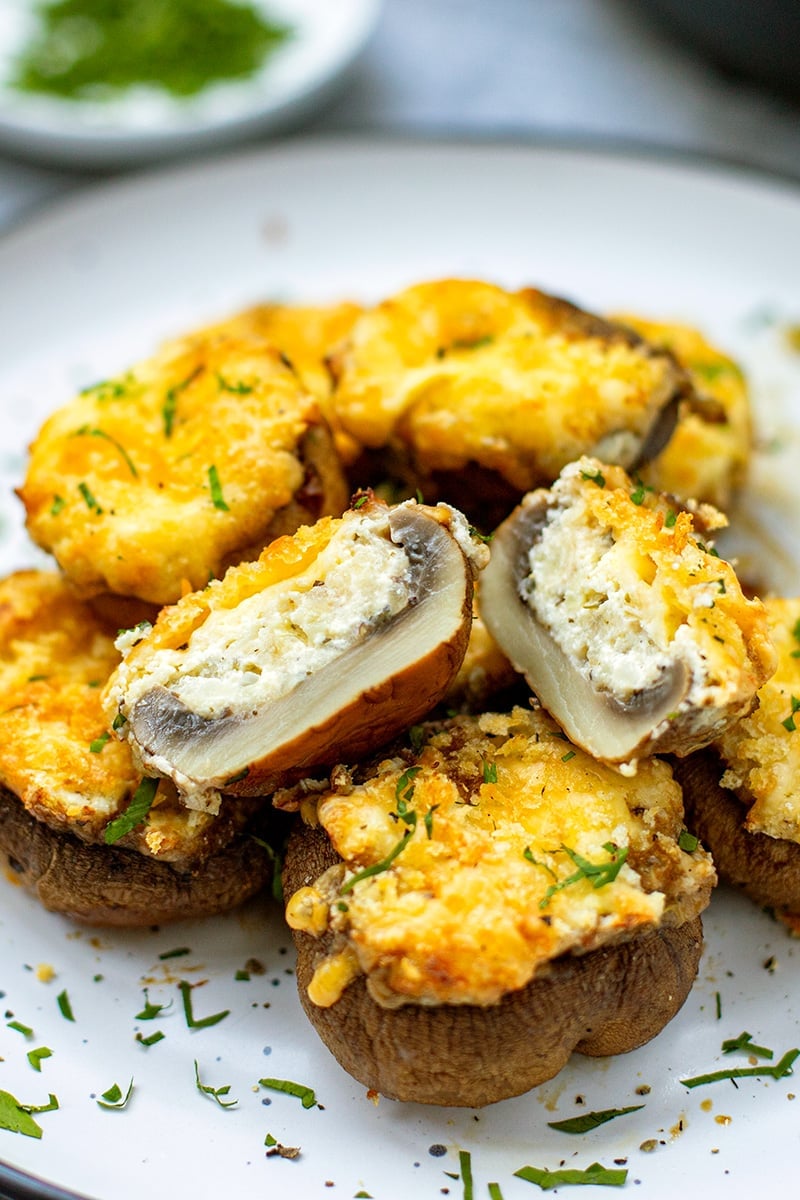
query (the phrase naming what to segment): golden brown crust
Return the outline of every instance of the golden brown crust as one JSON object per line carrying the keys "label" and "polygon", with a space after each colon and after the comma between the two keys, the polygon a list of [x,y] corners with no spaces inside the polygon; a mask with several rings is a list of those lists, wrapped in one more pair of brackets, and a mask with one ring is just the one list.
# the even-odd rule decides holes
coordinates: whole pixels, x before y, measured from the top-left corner
{"label": "golden brown crust", "polygon": [[34,441],[25,482],[20,490],[32,538],[50,552],[84,597],[110,592],[160,605],[175,602],[186,589],[201,587],[233,560],[263,546],[275,532],[274,520],[293,503],[295,522],[343,510],[348,494],[336,451],[318,406],[274,345],[252,333],[210,330],[167,344],[157,355],[123,375],[81,393],[49,418]]}
{"label": "golden brown crust", "polygon": [[[380,1007],[369,995],[363,977],[352,982],[335,1005],[324,1009],[311,1002],[306,991],[318,965],[330,949],[329,934],[320,939],[295,931],[298,954],[297,977],[300,1001],[315,1030],[343,1067],[365,1086],[391,1098],[421,1103],[476,1107],[523,1093],[559,1073],[573,1051],[596,1056],[625,1053],[653,1038],[679,1010],[692,986],[703,945],[699,916],[686,924],[643,933],[624,943],[603,948],[581,956],[566,955],[553,963],[549,972],[490,1008],[471,1005]],[[284,892],[288,896],[312,881],[338,860],[322,830],[302,829],[291,838],[284,868]]]}
{"label": "golden brown crust", "polygon": [[530,288],[515,294],[481,281],[446,279],[414,286],[362,314],[342,350],[331,358],[336,382],[334,405],[344,428],[367,447],[387,447],[397,458],[410,460],[412,474],[422,481],[423,493],[430,478],[440,483],[476,466],[497,476],[518,493],[552,480],[566,463],[586,452],[602,454],[630,468],[656,449],[651,443],[668,412],[691,387],[687,376],[669,353],[652,348],[630,330],[583,311],[569,303]]}
{"label": "golden brown crust", "polygon": [[270,884],[274,857],[250,836],[239,836],[200,864],[183,870],[132,851],[113,847],[85,845],[69,833],[55,831],[30,816],[12,793],[0,786],[0,854],[15,878],[32,892],[45,908],[91,925],[133,927],[214,915],[231,909]]}

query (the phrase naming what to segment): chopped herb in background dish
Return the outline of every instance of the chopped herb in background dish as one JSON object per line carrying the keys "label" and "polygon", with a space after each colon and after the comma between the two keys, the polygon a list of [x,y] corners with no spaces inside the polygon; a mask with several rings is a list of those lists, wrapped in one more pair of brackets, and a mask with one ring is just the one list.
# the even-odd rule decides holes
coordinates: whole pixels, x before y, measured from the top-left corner
{"label": "chopped herb in background dish", "polygon": [[221,1108],[226,1109],[234,1107],[239,1103],[237,1099],[226,1100],[230,1090],[230,1085],[226,1085],[216,1088],[202,1083],[199,1073],[199,1066],[197,1060],[194,1060],[195,1079],[197,1090],[213,1099]]}
{"label": "chopped herb in background dish", "polygon": [[191,1029],[198,1029],[207,1028],[217,1024],[229,1015],[230,1010],[224,1010],[201,1019],[195,1019],[193,1012],[191,995],[194,985],[186,981],[180,981],[178,985],[182,998],[187,1025]]}
{"label": "chopped herb in background dish", "polygon": [[60,1106],[55,1095],[50,1094],[48,1104],[40,1106],[30,1106],[21,1104],[13,1095],[6,1091],[0,1090],[0,1129],[38,1139],[42,1138],[42,1130],[31,1114],[57,1110]]}
{"label": "chopped herb in background dish", "polygon": [[134,1088],[134,1082],[132,1077],[124,1095],[118,1084],[115,1083],[96,1100],[97,1105],[102,1108],[114,1110],[121,1110],[126,1107],[132,1095]]}
{"label": "chopped herb in background dish", "polygon": [[600,1163],[594,1162],[586,1170],[567,1169],[552,1171],[545,1168],[526,1166],[514,1172],[515,1176],[537,1185],[543,1190],[550,1190],[563,1185],[590,1185],[623,1187],[627,1178],[627,1169],[611,1169],[603,1167]]}
{"label": "chopped herb in background dish", "polygon": [[489,1195],[489,1200],[503,1200],[502,1192],[499,1186],[496,1182],[489,1182],[487,1186]]}
{"label": "chopped herb in background dish", "polygon": [[11,83],[18,90],[51,94],[71,100],[104,99],[140,85],[152,86],[175,97],[192,97],[216,82],[248,78],[261,69],[272,53],[292,35],[290,27],[266,16],[259,5],[242,0],[139,0],[134,4],[122,4],[117,0],[46,0],[38,5],[39,28],[17,62]]}
{"label": "chopped herb in background dish", "polygon": [[548,1127],[558,1131],[573,1134],[580,1134],[588,1132],[616,1118],[641,1110],[644,1105],[635,1105],[621,1108],[588,1112],[576,1117],[554,1122],[548,1122]]}
{"label": "chopped herb in background dish", "polygon": [[141,1033],[137,1032],[135,1035],[135,1040],[144,1047],[148,1048],[156,1044],[165,1038],[165,1034],[159,1030],[145,1037]]}
{"label": "chopped herb in background dish", "polygon": [[17,1032],[21,1033],[24,1037],[29,1038],[33,1036],[33,1029],[15,1020],[7,1021],[7,1027]]}
{"label": "chopped herb in background dish", "polygon": [[145,999],[145,1006],[140,1012],[136,1014],[135,1020],[153,1020],[163,1011],[172,1006],[172,1000],[168,1004],[156,1003],[151,1003],[149,998],[148,989],[144,987],[143,991]]}
{"label": "chopped herb in background dish", "polygon": [[267,1089],[277,1091],[300,1099],[303,1108],[310,1109],[317,1104],[315,1091],[310,1087],[287,1080],[275,1078],[260,1078],[258,1084]]}

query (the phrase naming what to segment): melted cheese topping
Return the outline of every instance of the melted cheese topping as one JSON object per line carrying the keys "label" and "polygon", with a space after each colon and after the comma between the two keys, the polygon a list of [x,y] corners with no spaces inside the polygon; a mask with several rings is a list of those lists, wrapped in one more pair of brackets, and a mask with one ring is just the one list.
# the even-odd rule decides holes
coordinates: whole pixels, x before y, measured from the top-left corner
{"label": "melted cheese topping", "polygon": [[[304,484],[303,438],[320,427],[319,408],[275,347],[261,337],[210,332],[169,343],[159,354],[124,375],[84,391],[50,417],[33,443],[27,476],[20,493],[27,510],[29,531],[37,543],[53,553],[64,571],[85,595],[108,591],[161,604],[175,602],[187,588],[203,587],[211,576],[221,574],[230,558],[263,545],[274,517],[287,508]],[[341,480],[331,509],[324,495],[321,511],[340,511],[346,502],[345,484]]]}
{"label": "melted cheese topping", "polygon": [[[409,1002],[491,1004],[525,984],[559,954],[584,952],[660,923],[688,919],[705,906],[715,873],[705,853],[685,854],[676,843],[682,820],[681,793],[664,761],[649,760],[631,781],[572,747],[545,714],[517,709],[513,714],[458,718],[426,730],[427,741],[416,756],[390,757],[318,800],[317,816],[343,861],[289,903],[289,923],[317,934],[320,902],[326,902],[335,956],[348,946],[354,953],[374,998],[387,1007]],[[320,994],[331,995],[329,958],[318,968]],[[339,967],[333,977],[340,980],[348,973]]]}
{"label": "melted cheese topping", "polygon": [[[731,565],[711,553],[694,532],[691,514],[670,509],[664,499],[629,479],[624,472],[592,459],[583,459],[567,467],[548,494],[545,524],[529,552],[530,573],[521,581],[520,594],[542,624],[593,686],[624,702],[656,684],[677,657],[690,673],[691,685],[682,709],[749,703],[756,689],[775,666],[760,601],[746,600]],[[719,514],[703,513],[724,524]]]}
{"label": "melted cheese topping", "polygon": [[[0,580],[0,782],[16,795],[32,815],[54,829],[70,833],[87,842],[103,844],[106,825],[125,810],[142,776],[134,768],[128,746],[111,738],[101,704],[102,687],[119,660],[111,631],[76,597],[59,575],[31,570]],[[228,840],[236,828],[236,802],[231,802],[225,822],[215,822],[204,814],[189,812],[179,805],[173,787],[162,781],[148,817],[121,843],[144,854],[181,864],[201,859]]]}
{"label": "melted cheese topping", "polygon": [[446,280],[413,286],[359,317],[344,348],[333,360],[338,381],[333,400],[343,427],[359,441],[375,448],[396,439],[410,446],[416,463],[425,470],[457,471],[475,462],[498,473],[521,491],[554,478],[563,465],[585,453],[605,454],[624,464],[632,462],[655,417],[678,386],[686,382],[673,359],[637,341],[636,337],[536,290],[510,293],[487,283],[461,280]]}
{"label": "melted cheese topping", "polygon": [[731,729],[715,744],[728,768],[720,781],[723,786],[735,790],[748,807],[746,829],[800,843],[800,710],[800,680],[800,599],[769,598],[765,601],[773,641],[778,653],[778,665],[775,674],[758,692],[759,707]]}

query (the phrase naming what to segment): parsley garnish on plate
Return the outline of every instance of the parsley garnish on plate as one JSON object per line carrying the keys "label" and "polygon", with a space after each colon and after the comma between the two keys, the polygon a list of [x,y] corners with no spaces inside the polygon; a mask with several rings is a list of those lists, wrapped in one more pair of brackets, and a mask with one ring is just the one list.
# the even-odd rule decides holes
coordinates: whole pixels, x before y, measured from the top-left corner
{"label": "parsley garnish on plate", "polygon": [[514,1172],[515,1176],[537,1185],[543,1190],[550,1190],[563,1185],[590,1185],[623,1187],[627,1178],[627,1169],[606,1169],[602,1164],[595,1162],[584,1170],[572,1169],[563,1169],[554,1171],[544,1168],[525,1166]]}
{"label": "parsley garnish on plate", "polygon": [[582,1134],[590,1131],[616,1118],[641,1110],[644,1105],[634,1105],[615,1109],[601,1110],[589,1112],[562,1121],[548,1122],[548,1127],[558,1131],[573,1134]]}
{"label": "parsley garnish on plate", "polygon": [[303,1108],[310,1109],[317,1104],[315,1091],[310,1087],[288,1080],[268,1077],[259,1079],[259,1083],[262,1087],[289,1095],[300,1099]]}

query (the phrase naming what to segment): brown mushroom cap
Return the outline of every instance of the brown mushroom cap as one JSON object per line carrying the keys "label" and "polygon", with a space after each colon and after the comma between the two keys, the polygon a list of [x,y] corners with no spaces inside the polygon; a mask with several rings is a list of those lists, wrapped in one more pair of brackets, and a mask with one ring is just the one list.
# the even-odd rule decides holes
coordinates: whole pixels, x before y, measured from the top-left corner
{"label": "brown mushroom cap", "polygon": [[[554,961],[549,971],[492,1006],[461,1005],[382,1007],[370,997],[364,977],[357,978],[330,1008],[311,1003],[306,992],[318,964],[330,952],[330,934],[319,938],[295,930],[298,990],[303,1007],[316,1032],[344,1068],[365,1086],[393,1099],[431,1104],[476,1107],[523,1093],[558,1074],[574,1051],[597,1057],[631,1051],[654,1037],[680,1009],[693,985],[703,945],[700,917],[675,927],[662,927],[580,956],[568,954]],[[338,859],[322,829],[303,829],[291,837],[282,876],[287,896],[318,877]]]}
{"label": "brown mushroom cap", "polygon": [[[441,699],[461,663],[470,634],[474,565],[463,518],[444,506],[434,510],[412,503],[388,509],[372,500],[345,519],[358,521],[360,512],[385,511],[390,540],[404,551],[409,578],[407,599],[402,609],[387,621],[378,620],[336,657],[306,675],[296,686],[266,703],[253,702],[243,691],[219,715],[209,716],[195,712],[166,686],[156,683],[128,706],[123,683],[119,707],[128,720],[123,730],[145,770],[170,776],[185,794],[223,790],[238,794],[262,794],[303,776],[315,767],[367,752],[419,718]],[[146,663],[147,645],[136,648],[137,659]]]}
{"label": "brown mushroom cap", "polygon": [[0,786],[0,857],[19,881],[31,891],[46,909],[63,914],[77,921],[96,926],[138,927],[212,915],[230,910],[268,885],[272,877],[274,857],[256,839],[242,834],[203,861],[183,870],[130,850],[110,846],[86,845],[70,834],[51,829],[28,814],[17,797]]}

